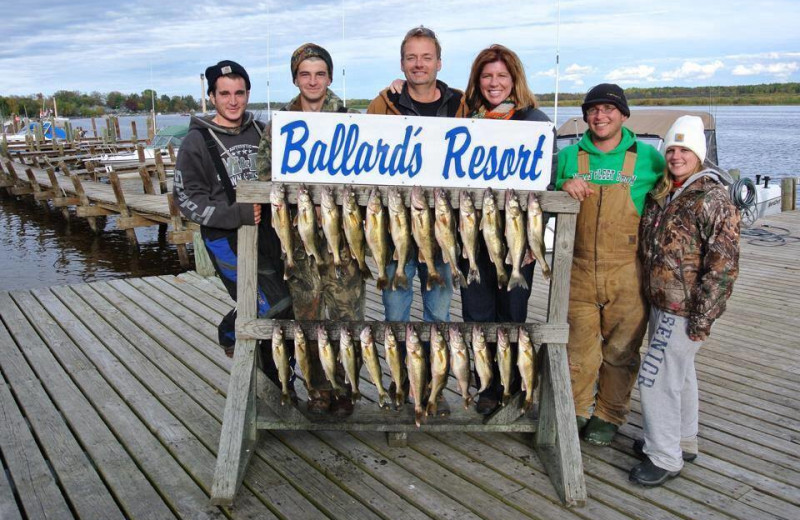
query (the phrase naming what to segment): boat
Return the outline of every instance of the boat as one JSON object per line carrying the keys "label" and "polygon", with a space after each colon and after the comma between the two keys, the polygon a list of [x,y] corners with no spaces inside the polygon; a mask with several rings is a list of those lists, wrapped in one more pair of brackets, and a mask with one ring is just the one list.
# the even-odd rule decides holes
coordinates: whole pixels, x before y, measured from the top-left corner
{"label": "boat", "polygon": [[[147,145],[144,149],[145,165],[151,165],[155,164],[155,150],[159,149],[163,161],[166,163],[170,161],[169,152],[168,148],[171,144],[176,153],[183,139],[187,134],[189,130],[189,125],[172,125],[164,128],[158,131],[151,144]],[[96,156],[85,159],[85,163],[91,161],[106,169],[106,171],[135,168],[137,168],[140,164],[138,152],[134,151]]]}
{"label": "boat", "polygon": [[7,143],[12,144],[25,143],[28,136],[34,137],[40,128],[45,141],[49,141],[53,139],[53,132],[56,138],[62,140],[66,139],[66,131],[58,125],[69,120],[65,118],[56,118],[54,127],[53,120],[46,120],[43,122],[34,121],[30,122],[17,133],[9,134],[5,136]]}
{"label": "boat", "polygon": [[[751,220],[781,212],[781,189],[779,185],[770,185],[767,179],[762,183],[757,180],[755,184],[747,182],[738,182],[725,170],[718,166],[718,153],[715,118],[709,112],[669,109],[644,109],[634,108],[624,126],[634,132],[638,139],[653,146],[663,153],[664,137],[677,118],[686,115],[698,116],[704,122],[707,148],[705,166],[718,172],[732,189],[741,190],[738,199],[750,202],[746,208]],[[560,149],[578,142],[589,126],[579,117],[573,117],[559,127],[557,133],[557,145]],[[752,195],[746,192],[753,191]]]}

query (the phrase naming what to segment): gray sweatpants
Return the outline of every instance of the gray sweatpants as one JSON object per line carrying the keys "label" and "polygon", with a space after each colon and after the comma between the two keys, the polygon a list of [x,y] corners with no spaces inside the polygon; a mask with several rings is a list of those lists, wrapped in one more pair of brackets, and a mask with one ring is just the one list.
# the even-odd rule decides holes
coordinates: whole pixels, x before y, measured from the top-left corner
{"label": "gray sweatpants", "polygon": [[656,466],[669,471],[680,471],[683,466],[682,451],[697,453],[698,414],[699,405],[697,381],[694,363],[695,356],[702,343],[693,341],[687,337],[688,319],[651,307],[648,334],[648,350],[640,366],[638,377],[644,428],[644,452]]}

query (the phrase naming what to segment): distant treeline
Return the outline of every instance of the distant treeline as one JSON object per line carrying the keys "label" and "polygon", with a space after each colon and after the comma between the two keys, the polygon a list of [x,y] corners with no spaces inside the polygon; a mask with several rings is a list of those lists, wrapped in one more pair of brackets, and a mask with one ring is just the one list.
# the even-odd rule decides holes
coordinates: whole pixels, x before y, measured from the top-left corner
{"label": "distant treeline", "polygon": [[42,109],[53,111],[53,99],[55,99],[59,116],[74,117],[90,117],[101,116],[107,113],[127,112],[132,113],[147,112],[151,110],[154,100],[156,112],[169,113],[193,112],[200,108],[200,104],[191,95],[183,96],[158,96],[156,92],[147,89],[140,93],[124,94],[115,90],[106,94],[97,92],[83,93],[76,91],[58,91],[52,96],[44,97],[40,94],[29,96],[0,96],[0,114],[7,116],[13,114],[32,117],[37,117]]}
{"label": "distant treeline", "polygon": [[[126,94],[116,91],[105,94],[94,92],[89,94],[76,91],[58,91],[52,96],[45,98],[41,95],[23,96],[0,96],[0,114],[6,116],[13,114],[35,117],[43,107],[53,110],[53,98],[56,99],[59,115],[70,117],[90,117],[122,112],[135,113],[151,111],[151,99],[155,99],[155,111],[163,113],[197,112],[201,104],[192,96],[158,96],[156,92],[147,89],[140,93]],[[768,84],[733,86],[627,88],[625,92],[630,104],[642,106],[692,105],[785,105],[800,104],[800,83],[774,83]],[[580,106],[586,93],[575,93],[559,93],[559,104],[563,106]],[[366,109],[371,99],[347,99],[348,107]],[[553,106],[554,93],[536,95],[543,106]],[[266,110],[267,103],[251,103],[249,108],[253,110]],[[286,102],[273,102],[272,107],[279,110]]]}

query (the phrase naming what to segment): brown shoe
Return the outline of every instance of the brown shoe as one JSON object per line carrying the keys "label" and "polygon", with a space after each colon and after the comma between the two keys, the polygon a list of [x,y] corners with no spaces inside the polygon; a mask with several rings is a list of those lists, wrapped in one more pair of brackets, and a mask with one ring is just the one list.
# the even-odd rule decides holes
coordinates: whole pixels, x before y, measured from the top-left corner
{"label": "brown shoe", "polygon": [[328,390],[323,390],[315,397],[309,397],[307,404],[307,408],[310,413],[317,415],[323,415],[329,413],[331,409],[331,392]]}
{"label": "brown shoe", "polygon": [[349,396],[337,396],[333,398],[330,409],[332,414],[339,417],[347,417],[353,414],[354,408],[352,400]]}

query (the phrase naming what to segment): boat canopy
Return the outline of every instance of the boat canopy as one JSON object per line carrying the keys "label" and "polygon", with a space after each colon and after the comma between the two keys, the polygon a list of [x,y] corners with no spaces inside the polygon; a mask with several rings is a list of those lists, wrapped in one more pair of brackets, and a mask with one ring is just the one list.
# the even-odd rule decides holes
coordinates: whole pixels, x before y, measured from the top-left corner
{"label": "boat canopy", "polygon": [[[716,125],[714,117],[709,112],[674,109],[642,109],[634,108],[624,126],[631,130],[641,139],[654,145],[660,150],[665,135],[676,119],[684,115],[690,115],[700,117],[704,124],[708,151],[706,158],[717,165]],[[573,117],[560,126],[558,130],[558,138],[561,145],[571,144],[578,141],[589,126],[580,117]]]}

